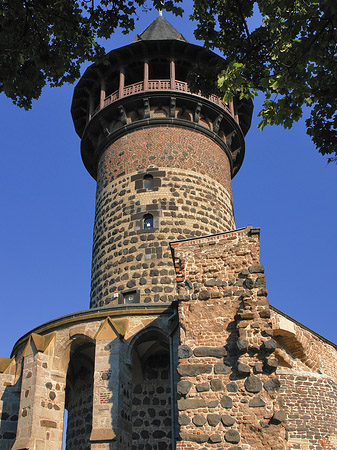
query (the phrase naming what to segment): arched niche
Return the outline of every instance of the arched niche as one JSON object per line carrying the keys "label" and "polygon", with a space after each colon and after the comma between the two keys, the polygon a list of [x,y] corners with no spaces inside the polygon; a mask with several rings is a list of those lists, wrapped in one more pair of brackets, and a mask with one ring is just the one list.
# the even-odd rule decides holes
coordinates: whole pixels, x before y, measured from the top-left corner
{"label": "arched niche", "polygon": [[152,329],[142,334],[133,345],[131,354],[132,368],[132,450],[165,450],[170,448],[171,442],[171,394],[170,371],[170,357],[168,337],[158,329]]}
{"label": "arched niche", "polygon": [[76,338],[72,343],[70,349],[70,357],[67,375],[65,404],[68,414],[66,433],[66,450],[85,450],[90,449],[90,436],[92,428],[93,387],[94,366],[95,354],[95,345],[93,340],[85,336],[81,336]]}

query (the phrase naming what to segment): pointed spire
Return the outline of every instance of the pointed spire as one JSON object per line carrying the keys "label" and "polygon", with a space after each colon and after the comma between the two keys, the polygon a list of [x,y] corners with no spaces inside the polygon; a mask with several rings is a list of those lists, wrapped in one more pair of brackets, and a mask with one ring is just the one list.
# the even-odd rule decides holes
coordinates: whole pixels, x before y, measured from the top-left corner
{"label": "pointed spire", "polygon": [[164,18],[162,14],[162,10],[159,10],[159,15],[141,34],[136,37],[135,41],[141,40],[145,41],[146,40],[181,40],[187,42],[185,38]]}

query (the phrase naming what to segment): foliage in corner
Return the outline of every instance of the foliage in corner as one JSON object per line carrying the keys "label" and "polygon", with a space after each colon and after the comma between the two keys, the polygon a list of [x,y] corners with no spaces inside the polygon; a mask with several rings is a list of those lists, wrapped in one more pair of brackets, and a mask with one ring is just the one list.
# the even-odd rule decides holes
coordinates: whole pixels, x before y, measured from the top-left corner
{"label": "foliage in corner", "polygon": [[[233,97],[252,98],[260,91],[264,93],[266,98],[262,110],[258,113],[261,120],[258,126],[261,130],[268,124],[281,124],[285,128],[289,128],[302,117],[304,109],[308,107],[311,114],[306,121],[307,131],[320,153],[329,155],[329,162],[337,159],[337,2],[333,0],[199,0],[195,0],[193,17],[198,23],[195,33],[197,39],[205,40],[206,47],[219,49],[228,63],[218,76],[218,85],[226,101],[230,101]],[[256,26],[252,26],[257,18],[259,22]]]}
{"label": "foliage in corner", "polygon": [[[16,104],[20,107],[30,109],[32,105],[32,100],[39,98],[43,87],[47,84],[51,86],[60,86],[66,82],[73,83],[80,75],[80,66],[85,61],[96,61],[104,57],[104,50],[97,42],[97,38],[108,38],[119,26],[124,34],[133,30],[139,7],[151,9],[145,6],[145,0],[1,0],[0,5],[0,90]],[[182,15],[182,9],[175,4],[182,0],[169,1],[151,0],[154,8],[171,11],[178,15]]]}
{"label": "foliage in corner", "polygon": [[[329,155],[329,160],[337,160],[337,0],[194,0],[194,13],[192,17],[197,23],[196,38],[203,40],[209,49],[219,49],[226,61],[225,67],[203,68],[196,66],[190,76],[191,89],[206,92],[217,88],[227,102],[238,96],[242,99],[252,98],[260,91],[267,97],[259,114],[261,121],[258,128],[262,129],[268,124],[280,124],[289,129],[301,117],[305,108],[309,108],[310,115],[306,122],[308,133],[321,153]],[[98,38],[108,38],[119,27],[124,34],[133,30],[139,8],[150,9],[144,0],[0,0],[0,92],[4,92],[18,106],[29,109],[33,99],[39,98],[44,85],[59,86],[66,82],[74,82],[80,75],[80,64],[85,61],[96,61],[104,57],[104,50],[97,42]],[[183,11],[179,4],[183,0],[149,0],[152,7],[181,15]]]}

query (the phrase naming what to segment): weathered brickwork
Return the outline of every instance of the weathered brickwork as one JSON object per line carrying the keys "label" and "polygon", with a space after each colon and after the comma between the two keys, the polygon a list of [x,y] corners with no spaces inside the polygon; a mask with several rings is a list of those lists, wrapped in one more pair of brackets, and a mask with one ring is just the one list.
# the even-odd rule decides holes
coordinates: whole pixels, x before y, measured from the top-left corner
{"label": "weathered brickwork", "polygon": [[[99,172],[94,234],[92,270],[91,307],[103,307],[124,302],[123,292],[136,291],[136,302],[144,303],[159,302],[172,302],[176,293],[173,270],[168,241],[205,235],[235,228],[230,181],[230,169],[228,160],[222,149],[209,139],[192,131],[180,129],[161,133],[159,127],[148,130],[140,130],[120,139],[102,155]],[[148,213],[153,217],[153,227],[144,230],[144,218]],[[149,175],[153,178],[153,186],[144,189],[143,178]],[[199,159],[187,153],[196,151],[198,144],[200,149]],[[125,154],[129,151],[137,154]],[[145,151],[148,143],[149,150]]]}
{"label": "weathered brickwork", "polygon": [[336,348],[332,346],[330,342],[325,342],[322,338],[284,315],[276,310],[272,312],[273,331],[274,336],[278,343],[278,347],[276,351],[277,358],[282,366],[292,368],[296,370],[311,371],[324,374],[336,378],[337,370]]}
{"label": "weathered brickwork", "polygon": [[[211,237],[173,244],[180,303],[179,308],[181,344],[179,348],[179,364],[177,369],[181,379],[177,386],[178,394],[182,397],[178,401],[180,432],[179,449],[213,448],[217,445],[223,448],[276,449],[322,449],[327,441],[334,442],[336,430],[336,380],[318,374],[308,378],[308,372],[300,372],[294,376],[279,355],[287,351],[288,358],[296,363],[299,357],[282,348],[281,330],[297,329],[297,335],[302,337],[302,347],[309,349],[311,341],[316,343],[316,351],[326,348],[331,360],[326,370],[337,362],[337,350],[297,324],[285,324],[287,319],[274,310],[272,314],[266,297],[267,293],[263,268],[259,262],[259,247],[257,230],[249,228]],[[304,360],[309,362],[312,352],[308,351]],[[313,391],[302,395],[306,387]],[[302,364],[302,369],[308,370],[308,365]]]}
{"label": "weathered brickwork", "polygon": [[103,154],[98,164],[97,193],[119,176],[131,173],[141,169],[145,169],[151,166],[156,167],[183,169],[193,173],[210,176],[224,187],[231,198],[231,177],[228,157],[220,146],[209,138],[200,133],[180,127],[166,126],[159,127],[148,127],[128,134],[112,144]]}
{"label": "weathered brickwork", "polygon": [[335,449],[337,445],[337,380],[327,376],[313,373],[288,369],[283,369],[278,371],[278,377],[280,384],[279,398],[287,415],[288,421],[287,431],[288,429],[289,448],[293,450],[302,449],[310,450]]}
{"label": "weathered brickwork", "polygon": [[276,343],[272,337],[272,328],[269,305],[266,296],[264,270],[259,261],[258,230],[249,228],[213,237],[174,244],[174,256],[182,271],[179,275],[179,297],[180,301],[179,310],[181,341],[178,370],[182,380],[178,383],[178,393],[182,397],[178,401],[180,432],[180,439],[194,443],[192,448],[214,448],[215,444],[228,450],[241,442],[255,449],[286,449],[284,413],[277,402],[279,385],[276,375],[277,361],[274,355]]}

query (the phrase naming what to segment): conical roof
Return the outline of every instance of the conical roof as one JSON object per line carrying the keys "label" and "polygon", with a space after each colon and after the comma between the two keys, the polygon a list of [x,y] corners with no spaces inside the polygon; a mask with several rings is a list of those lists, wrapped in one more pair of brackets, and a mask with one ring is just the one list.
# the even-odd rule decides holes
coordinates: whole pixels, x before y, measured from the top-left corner
{"label": "conical roof", "polygon": [[151,41],[160,40],[178,40],[187,42],[187,40],[161,15],[159,15],[141,34],[136,37],[135,41],[142,40],[142,41],[147,40],[153,40]]}

